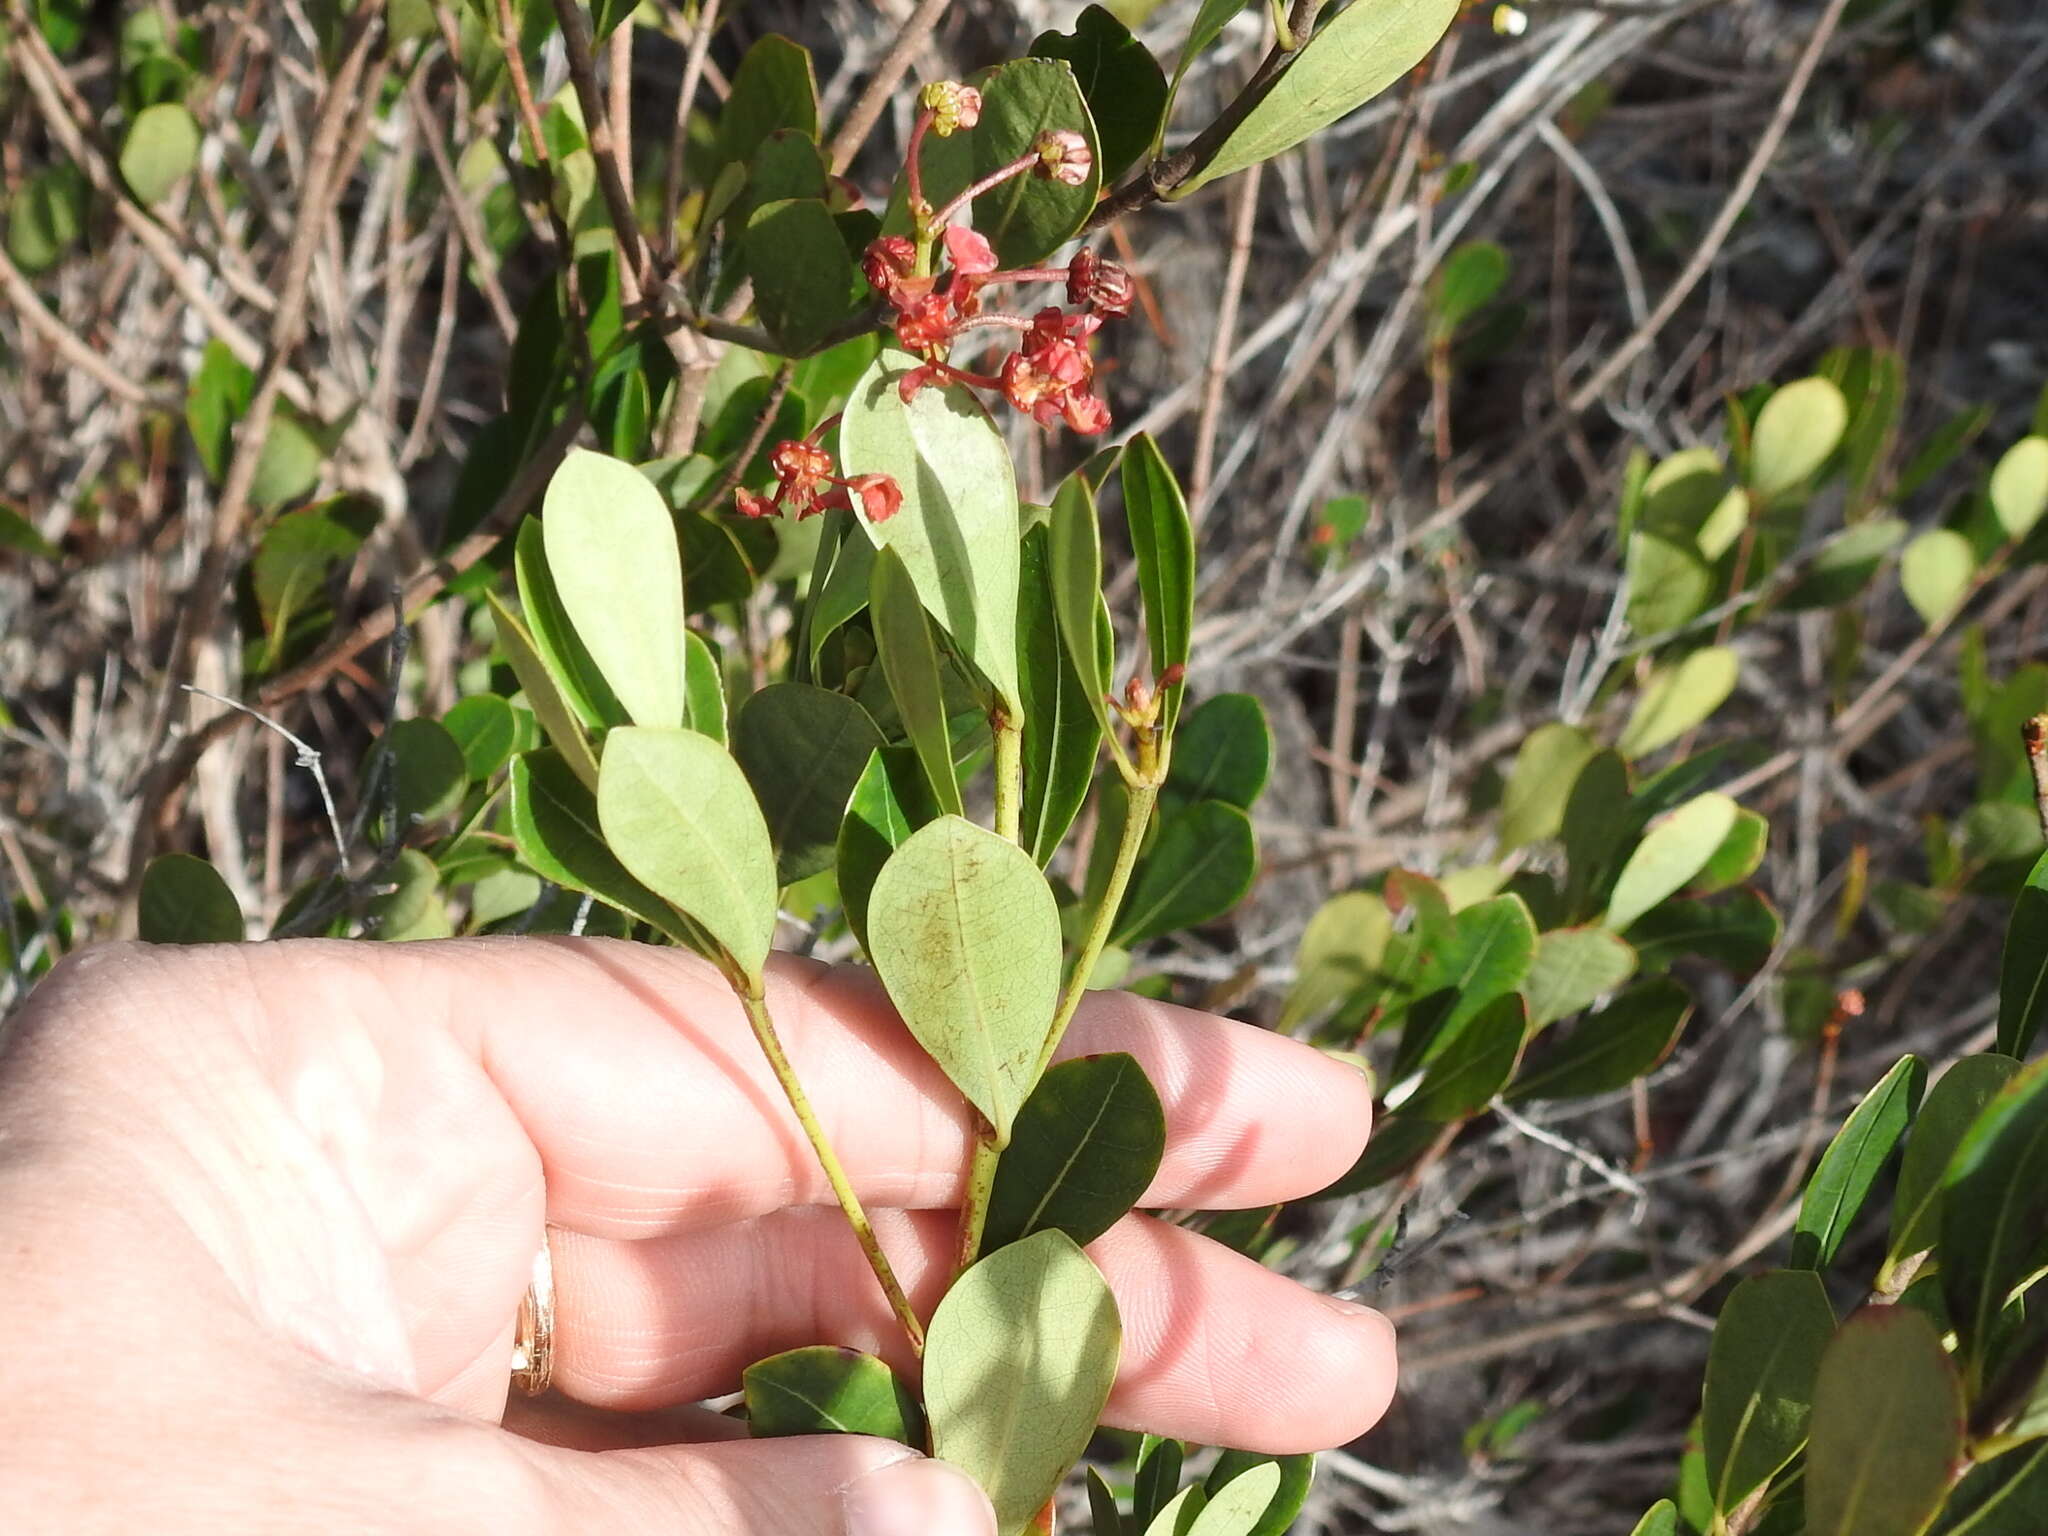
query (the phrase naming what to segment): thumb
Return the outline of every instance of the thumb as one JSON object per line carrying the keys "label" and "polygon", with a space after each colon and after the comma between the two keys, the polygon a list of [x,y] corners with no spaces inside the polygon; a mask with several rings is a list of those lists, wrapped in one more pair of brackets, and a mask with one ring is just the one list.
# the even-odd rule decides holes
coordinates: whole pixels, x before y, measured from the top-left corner
{"label": "thumb", "polygon": [[533,1445],[541,1469],[549,1520],[540,1527],[549,1536],[603,1529],[611,1536],[996,1536],[996,1521],[987,1497],[971,1478],[948,1463],[920,1456],[897,1443],[875,1438],[833,1435],[589,1452]]}

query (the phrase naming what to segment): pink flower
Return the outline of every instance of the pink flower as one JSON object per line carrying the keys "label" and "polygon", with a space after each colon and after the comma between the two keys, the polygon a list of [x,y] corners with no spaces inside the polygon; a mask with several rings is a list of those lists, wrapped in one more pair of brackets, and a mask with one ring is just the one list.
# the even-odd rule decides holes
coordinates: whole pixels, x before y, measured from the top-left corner
{"label": "pink flower", "polygon": [[908,239],[900,236],[882,236],[871,242],[864,253],[861,265],[863,274],[870,286],[877,292],[892,295],[914,271],[916,255],[914,244]]}
{"label": "pink flower", "polygon": [[972,230],[959,225],[950,225],[945,231],[943,239],[948,259],[956,272],[969,276],[977,276],[997,271],[998,262],[992,247],[986,238]]}
{"label": "pink flower", "polygon": [[955,81],[938,81],[926,85],[919,94],[919,105],[933,114],[930,130],[943,138],[960,129],[975,127],[983,105],[979,90]]}
{"label": "pink flower", "polygon": [[1078,131],[1061,129],[1044,131],[1037,136],[1033,147],[1038,156],[1038,163],[1033,169],[1034,175],[1053,179],[1070,186],[1079,186],[1085,183],[1092,168],[1092,154],[1085,138]]}

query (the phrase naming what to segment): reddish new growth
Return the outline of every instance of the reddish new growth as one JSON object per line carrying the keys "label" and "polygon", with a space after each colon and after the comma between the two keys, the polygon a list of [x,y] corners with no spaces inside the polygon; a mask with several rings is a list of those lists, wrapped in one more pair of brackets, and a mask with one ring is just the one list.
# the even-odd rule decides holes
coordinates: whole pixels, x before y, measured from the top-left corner
{"label": "reddish new growth", "polygon": [[895,514],[901,505],[901,489],[892,477],[873,473],[848,478],[832,475],[832,457],[814,441],[839,420],[835,417],[820,425],[809,439],[780,441],[770,453],[770,466],[776,478],[776,489],[765,497],[742,488],[735,491],[737,511],[748,517],[769,517],[787,509],[797,520],[829,510],[851,510],[857,498],[861,513],[869,522],[882,522]]}
{"label": "reddish new growth", "polygon": [[[981,98],[968,87],[942,82],[925,88],[919,99],[923,110],[913,130],[909,173],[912,210],[927,250],[936,245],[945,260],[937,271],[921,271],[919,244],[902,236],[882,236],[867,248],[861,270],[892,311],[891,325],[900,344],[924,360],[898,380],[905,401],[939,377],[997,393],[1044,426],[1061,422],[1082,435],[1099,435],[1111,425],[1108,407],[1093,391],[1095,361],[1086,344],[1103,320],[1129,314],[1132,282],[1124,268],[1083,249],[1066,267],[1002,270],[987,238],[953,221],[976,197],[1007,180],[1027,175],[1083,186],[1093,168],[1086,138],[1070,129],[1041,132],[1026,153],[963,190],[935,214],[923,200],[916,154],[926,131],[943,135],[975,121]],[[1019,333],[1018,345],[991,374],[973,373],[950,364],[951,346],[964,332],[979,329],[1006,329]],[[1047,306],[1032,316],[984,309],[984,292],[998,284],[1061,282],[1071,311]]]}

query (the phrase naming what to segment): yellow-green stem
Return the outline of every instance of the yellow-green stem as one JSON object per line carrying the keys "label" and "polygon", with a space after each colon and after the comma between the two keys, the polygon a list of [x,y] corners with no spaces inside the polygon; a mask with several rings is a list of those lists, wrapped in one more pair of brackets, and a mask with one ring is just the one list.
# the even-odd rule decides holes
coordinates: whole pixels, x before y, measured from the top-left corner
{"label": "yellow-green stem", "polygon": [[744,1008],[756,1038],[788,1100],[818,1160],[878,1282],[917,1354],[924,1348],[924,1329],[882,1250],[870,1220],[824,1132],[780,1042],[757,981],[747,978],[729,978]]}
{"label": "yellow-green stem", "polygon": [[998,835],[1014,843],[1020,843],[1022,784],[1022,722],[1011,718],[999,704],[991,718],[994,747],[994,829]]}
{"label": "yellow-green stem", "polygon": [[970,1165],[967,1192],[963,1201],[955,1269],[962,1272],[976,1261],[982,1241],[1000,1153],[993,1128],[983,1121],[977,1127]]}

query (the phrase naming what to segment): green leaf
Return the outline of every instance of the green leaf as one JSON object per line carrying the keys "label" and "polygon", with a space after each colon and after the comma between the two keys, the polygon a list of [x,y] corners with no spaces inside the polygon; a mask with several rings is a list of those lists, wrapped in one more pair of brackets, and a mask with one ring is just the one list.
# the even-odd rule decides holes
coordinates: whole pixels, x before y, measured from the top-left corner
{"label": "green leaf", "polygon": [[1684,735],[1712,715],[1732,692],[1739,676],[1740,660],[1732,648],[1712,645],[1693,652],[1674,664],[1657,668],[1643,688],[1637,704],[1617,744],[1617,751],[1630,760],[1644,757]]}
{"label": "green leaf", "polygon": [[353,558],[363,543],[362,535],[327,507],[314,507],[277,517],[263,533],[250,567],[251,582],[266,631],[274,639],[284,634],[299,611],[323,594],[331,571]]}
{"label": "green leaf", "polygon": [[[454,809],[468,780],[463,750],[441,724],[428,718],[400,719],[389,727],[371,755],[369,773],[370,793],[381,810],[388,802],[397,815],[397,836],[408,835],[417,823],[437,819]],[[389,786],[384,782],[384,774],[392,775]]]}
{"label": "green leaf", "polygon": [[2016,541],[2025,537],[2048,509],[2048,437],[2030,436],[2020,440],[2003,455],[1991,474],[1986,494],[1998,523],[2009,539]]}
{"label": "green leaf", "polygon": [[693,920],[724,949],[744,976],[757,982],[769,951],[777,919],[777,879],[768,831],[746,777],[726,750],[706,736],[682,728],[618,727],[606,738],[597,793],[599,821],[605,841],[631,875]]}
{"label": "green leaf", "polygon": [[687,723],[690,728],[723,744],[727,738],[726,697],[719,659],[708,642],[694,630],[684,634],[684,675],[687,703]]}
{"label": "green leaf", "polygon": [[471,783],[484,783],[504,766],[518,746],[520,731],[514,710],[506,700],[494,694],[477,694],[461,700],[444,715],[441,723],[462,754],[466,775]]}
{"label": "green leaf", "polygon": [[1724,1515],[1784,1467],[1805,1443],[1821,1361],[1834,1330],[1834,1315],[1820,1278],[1808,1270],[1779,1270],[1752,1276],[1736,1286],[1722,1307],[1712,1338],[1704,1388],[1702,1431],[1707,1473],[1716,1512]]}
{"label": "green leaf", "polygon": [[1042,867],[1051,860],[1085,800],[1103,738],[1102,728],[1060,636],[1056,617],[1048,529],[1032,528],[1022,542],[1019,611],[1019,676],[1025,719],[1022,746],[1023,790],[1019,824],[1022,844]]}
{"label": "green leaf", "polygon": [[1695,543],[1668,538],[1646,529],[1636,531],[1628,541],[1626,561],[1627,598],[1626,616],[1633,631],[1640,636],[1657,636],[1677,629],[1705,610],[1714,594],[1713,572]]}
{"label": "green leaf", "polygon": [[1408,1112],[1436,1122],[1461,1120],[1480,1113],[1510,1083],[1520,1059],[1528,1028],[1525,1004],[1518,994],[1511,992],[1493,998],[1464,1023],[1427,1065],[1419,1086],[1402,1107]]}
{"label": "green leaf", "polygon": [[763,328],[785,354],[795,356],[817,349],[835,328],[850,318],[865,302],[865,286],[827,205],[819,199],[793,198],[765,203],[750,216],[741,245],[742,261],[754,285],[756,312]]}
{"label": "green leaf", "polygon": [[1148,1527],[1172,1501],[1179,1484],[1184,1458],[1184,1448],[1178,1440],[1148,1434],[1141,1438],[1134,1480],[1132,1517],[1134,1524]]}
{"label": "green leaf", "polygon": [[7,208],[7,250],[18,266],[33,276],[54,267],[84,235],[90,198],[90,184],[80,169],[67,161],[50,165],[25,180]]}
{"label": "green leaf", "polygon": [[245,923],[237,899],[217,869],[204,859],[177,853],[156,856],[146,865],[138,898],[138,935],[144,942],[162,944],[241,943],[246,937]]}
{"label": "green leaf", "polygon": [[1986,1053],[1961,1058],[1931,1086],[1912,1126],[1892,1203],[1887,1265],[1933,1248],[1939,1236],[1943,1176],[1954,1154],[1982,1110],[2020,1070],[2020,1062],[2006,1055]]}
{"label": "green leaf", "polygon": [[1522,741],[1503,792],[1499,836],[1503,853],[1558,835],[1562,826],[1566,804],[1576,777],[1599,748],[1579,728],[1555,721],[1538,727]]}
{"label": "green leaf", "polygon": [[1265,1513],[1281,1486],[1283,1471],[1278,1463],[1269,1461],[1248,1468],[1219,1488],[1203,1487],[1207,1502],[1189,1530],[1189,1536],[1248,1536],[1262,1521]]}
{"label": "green leaf", "polygon": [[1691,880],[1690,888],[1698,894],[1712,894],[1739,884],[1750,877],[1761,864],[1768,847],[1769,827],[1765,817],[1746,809],[1738,809],[1735,823],[1720,845]]}
{"label": "green leaf", "polygon": [[1879,1176],[1911,1124],[1925,1080],[1925,1068],[1916,1056],[1903,1056],[1852,1111],[1823,1154],[1806,1187],[1794,1231],[1793,1267],[1820,1270],[1831,1262]]}
{"label": "green leaf", "polygon": [[1613,880],[1617,862],[1637,825],[1631,805],[1628,769],[1617,752],[1602,751],[1589,758],[1571,782],[1560,829],[1567,859],[1568,879],[1565,904],[1574,913],[1581,913],[1598,901]]}
{"label": "green leaf", "polygon": [[994,1129],[1000,1145],[1007,1142],[1014,1119],[1033,1086],[1033,1074],[1057,1004],[1061,969],[1061,941],[1056,901],[1030,855],[993,833],[950,813],[915,832],[895,851],[876,878],[869,899],[867,940],[875,968],[908,1029]]}
{"label": "green leaf", "polygon": [[1716,791],[1700,794],[1653,825],[1625,863],[1617,878],[1603,922],[1617,932],[1625,932],[1638,917],[1687,886],[1703,869],[1733,831],[1740,808],[1732,799]]}
{"label": "green leaf", "polygon": [[566,764],[593,793],[598,785],[598,764],[576,715],[559,688],[526,629],[493,593],[485,596],[492,615],[498,643],[517,679],[528,705],[550,741],[561,753]]}
{"label": "green leaf", "polygon": [[793,129],[815,140],[819,127],[815,80],[809,52],[786,37],[770,32],[760,37],[741,59],[719,120],[717,158],[719,166],[735,161],[751,163],[758,149],[776,130]]}
{"label": "green leaf", "polygon": [[119,156],[119,168],[123,178],[140,203],[153,204],[162,201],[197,164],[201,143],[201,129],[190,111],[181,103],[165,102],[141,110],[128,129]]}
{"label": "green leaf", "polygon": [[681,636],[685,627],[680,555],[673,523],[658,490],[631,465],[585,450],[572,450],[551,478],[544,497],[541,526],[547,570],[573,631],[630,719],[641,727],[680,728],[686,715]]}
{"label": "green leaf", "polygon": [[1910,526],[1899,518],[1877,518],[1850,526],[1836,534],[1811,553],[1803,572],[1776,604],[1789,612],[1836,606],[1850,601],[1864,590],[1888,553],[1905,538]]}
{"label": "green leaf", "polygon": [[1682,956],[1694,956],[1712,961],[1739,976],[1748,976],[1762,968],[1778,941],[1782,926],[1777,912],[1763,896],[1746,888],[1720,901],[1669,900],[1631,924],[1630,941],[1636,948],[1639,967],[1646,971],[1663,969]]}
{"label": "green leaf", "polygon": [[1637,954],[1628,942],[1604,927],[1587,926],[1559,928],[1540,935],[1532,961],[1520,989],[1529,1006],[1529,1026],[1534,1031],[1587,1007],[1628,980],[1636,972]]}
{"label": "green leaf", "polygon": [[777,879],[786,886],[830,868],[847,804],[872,754],[884,744],[882,735],[861,705],[843,694],[800,683],[778,683],[751,695],[740,708],[733,725],[732,751],[761,803],[777,858]]}
{"label": "green leaf", "polygon": [[44,537],[32,522],[13,506],[0,504],[0,550],[12,550],[36,558],[54,561],[60,557],[60,551]]}
{"label": "green leaf", "polygon": [[1162,128],[1168,99],[1167,82],[1156,60],[1120,20],[1098,4],[1084,7],[1070,36],[1051,31],[1040,34],[1030,46],[1031,56],[1068,61],[1100,136],[1100,177],[1104,184],[1113,183],[1148,150]]}
{"label": "green leaf", "polygon": [[521,860],[539,876],[567,889],[588,894],[673,937],[682,937],[682,928],[668,904],[629,873],[604,840],[595,793],[578,778],[559,751],[546,749],[521,753],[511,765],[508,824]]}
{"label": "green leaf", "polygon": [[256,505],[272,509],[294,501],[309,493],[318,481],[327,450],[318,439],[287,407],[280,406],[275,412],[261,450],[248,494]]}
{"label": "green leaf", "polygon": [[1967,536],[1953,529],[1938,528],[1920,534],[1907,545],[1900,559],[1899,575],[1904,594],[1930,630],[1946,621],[1966,596],[1976,572],[1977,561]]}
{"label": "green leaf", "polygon": [[2035,1536],[2048,1527],[2048,1441],[2015,1449],[1974,1466],[1960,1481],[1944,1507],[1941,1518],[1930,1528],[1930,1536]]}
{"label": "green leaf", "polygon": [[845,1346],[814,1345],[790,1350],[754,1363],[743,1372],[742,1381],[750,1431],[757,1438],[836,1433],[878,1436],[922,1449],[926,1423],[915,1397],[884,1361]]}
{"label": "green leaf", "polygon": [[867,909],[873,882],[892,854],[912,833],[939,814],[913,754],[906,748],[884,748],[872,755],[853,791],[838,837],[835,862],[838,887],[850,929],[865,948],[867,944]]}
{"label": "green leaf", "polygon": [[1243,1536],[1287,1536],[1313,1484],[1315,1455],[1305,1453],[1276,1458],[1238,1450],[1223,1450],[1204,1483],[1204,1490],[1212,1499],[1250,1470],[1264,1465],[1276,1468],[1280,1474],[1261,1514],[1253,1524],[1243,1528]]}
{"label": "green leaf", "polygon": [[851,394],[839,434],[846,475],[891,474],[904,494],[900,511],[882,524],[859,520],[869,539],[899,555],[923,604],[994,687],[1016,718],[1022,716],[1017,679],[1016,612],[1019,584],[1019,512],[1009,452],[988,413],[971,391],[953,382],[930,382],[906,405],[895,382],[917,360],[893,348],[882,352]]}
{"label": "green leaf", "polygon": [[1060,635],[1105,737],[1115,744],[1106,699],[1114,666],[1113,643],[1103,628],[1102,563],[1099,519],[1091,487],[1083,476],[1071,475],[1056,490],[1048,530],[1049,569]]}
{"label": "green leaf", "polygon": [[1084,182],[1074,186],[1029,172],[1012,178],[974,200],[974,227],[991,241],[1003,266],[1016,269],[1038,263],[1077,233],[1095,206],[1101,184],[1101,150],[1096,129],[1073,70],[1064,58],[1025,58],[999,66],[982,85],[981,119],[970,135],[974,177],[985,177],[1029,153],[1041,132],[1060,130],[1080,132],[1087,141],[1093,158]]}
{"label": "green leaf", "polygon": [[1257,851],[1250,820],[1238,806],[1207,800],[1161,816],[1157,838],[1137,870],[1111,941],[1124,946],[1212,920],[1231,910],[1249,889],[1257,871]]}
{"label": "green leaf", "polygon": [[1748,472],[1749,489],[1766,502],[1797,488],[1810,479],[1840,443],[1850,418],[1847,403],[1837,384],[1818,375],[1776,389],[1757,416],[1751,439]]}
{"label": "green leaf", "polygon": [[1091,1536],[1123,1536],[1124,1524],[1113,1492],[1094,1467],[1089,1465],[1085,1470],[1087,1492],[1090,1509],[1090,1522]]}
{"label": "green leaf", "polygon": [[1669,1500],[1661,1500],[1643,1516],[1634,1529],[1631,1536],[1680,1536],[1677,1507]]}
{"label": "green leaf", "polygon": [[1393,916],[1383,898],[1373,891],[1351,891],[1332,897],[1310,918],[1296,952],[1296,981],[1288,996],[1279,1027],[1281,1033],[1294,1034],[1301,1024],[1320,1017],[1364,986],[1380,967],[1393,931]]}
{"label": "green leaf", "polygon": [[1917,1536],[1941,1507],[1963,1453],[1965,1408],[1962,1387],[1934,1323],[1914,1306],[1871,1306],[1849,1318],[1822,1357],[1813,1391],[1812,1424],[1804,1473],[1807,1536]]}
{"label": "green leaf", "polygon": [[[1152,673],[1155,678],[1187,663],[1192,629],[1195,564],[1193,531],[1183,493],[1152,436],[1140,432],[1126,444],[1120,465],[1120,480],[1142,597]],[[1177,716],[1183,686],[1177,683],[1166,690],[1162,719],[1170,734]]]}
{"label": "green leaf", "polygon": [[1166,793],[1186,803],[1214,798],[1249,811],[1265,788],[1270,772],[1273,741],[1262,704],[1252,694],[1226,693],[1207,698],[1180,722],[1174,734],[1172,758],[1166,785]]}
{"label": "green leaf", "polygon": [[1628,989],[1599,1013],[1580,1019],[1563,1042],[1546,1052],[1513,1083],[1505,1096],[1512,1102],[1589,1097],[1619,1090],[1653,1069],[1671,1050],[1692,1012],[1694,1000],[1678,982],[1662,976]]}
{"label": "green leaf", "polygon": [[2006,932],[2000,973],[1997,1039],[1999,1052],[2017,1059],[2026,1057],[2048,1013],[2048,853],[2044,853],[2035,863],[2016,898]]}
{"label": "green leaf", "polygon": [[415,848],[402,851],[372,889],[378,892],[365,908],[364,937],[390,942],[430,940],[453,936],[452,924],[438,892],[439,872],[426,854]]}
{"label": "green leaf", "polygon": [[1206,1495],[1200,1487],[1192,1485],[1181,1490],[1168,1501],[1145,1527],[1145,1536],[1191,1536],[1194,1523],[1201,1513],[1206,1501]]}
{"label": "green leaf", "polygon": [[1176,93],[1182,78],[1191,64],[1249,4],[1251,0],[1202,0],[1184,42],[1172,79],[1172,88]]}
{"label": "green leaf", "polygon": [[1018,1113],[1009,1145],[998,1164],[981,1250],[988,1253],[1039,1231],[1056,1228],[1084,1246],[1107,1231],[1135,1205],[1155,1176],[1165,1147],[1166,1125],[1160,1100],[1135,1058],[1121,1052],[1069,1060],[1047,1070]]}
{"label": "green leaf", "polygon": [[964,1271],[932,1316],[924,1359],[924,1383],[934,1454],[971,1474],[989,1494],[1001,1532],[1018,1532],[1043,1506],[1090,1441],[1113,1382],[1121,1346],[1121,1326],[1109,1288],[1078,1246],[1062,1232],[1045,1231],[997,1251]]}
{"label": "green leaf", "polygon": [[905,566],[892,548],[879,551],[871,570],[870,607],[879,661],[909,741],[920,762],[937,804],[949,815],[964,815],[952,754],[937,653],[926,617]]}
{"label": "green leaf", "polygon": [[1944,1174],[1940,1202],[1938,1254],[1943,1291],[1973,1382],[1981,1382],[1982,1363],[2010,1291],[2043,1262],[2043,1234],[2048,1231],[2048,1060],[2023,1069],[1989,1104],[1967,1132]]}
{"label": "green leaf", "polygon": [[1226,138],[1215,154],[1176,189],[1176,196],[1280,154],[1339,120],[1399,80],[1434,47],[1456,17],[1460,0],[1379,0],[1343,9],[1300,48],[1286,69]]}
{"label": "green leaf", "polygon": [[1393,1070],[1400,1077],[1448,1049],[1495,999],[1515,992],[1528,973],[1537,945],[1536,925],[1520,897],[1510,894],[1481,901],[1455,914],[1445,939],[1432,938],[1418,925],[1409,932],[1424,953],[1409,985],[1416,996],[1430,998],[1432,1006],[1418,1006],[1412,1014]]}
{"label": "green leaf", "polygon": [[1452,249],[1430,282],[1429,304],[1433,314],[1432,331],[1439,338],[1447,339],[1467,320],[1495,298],[1509,277],[1510,265],[1506,249],[1488,240],[1467,241]]}

